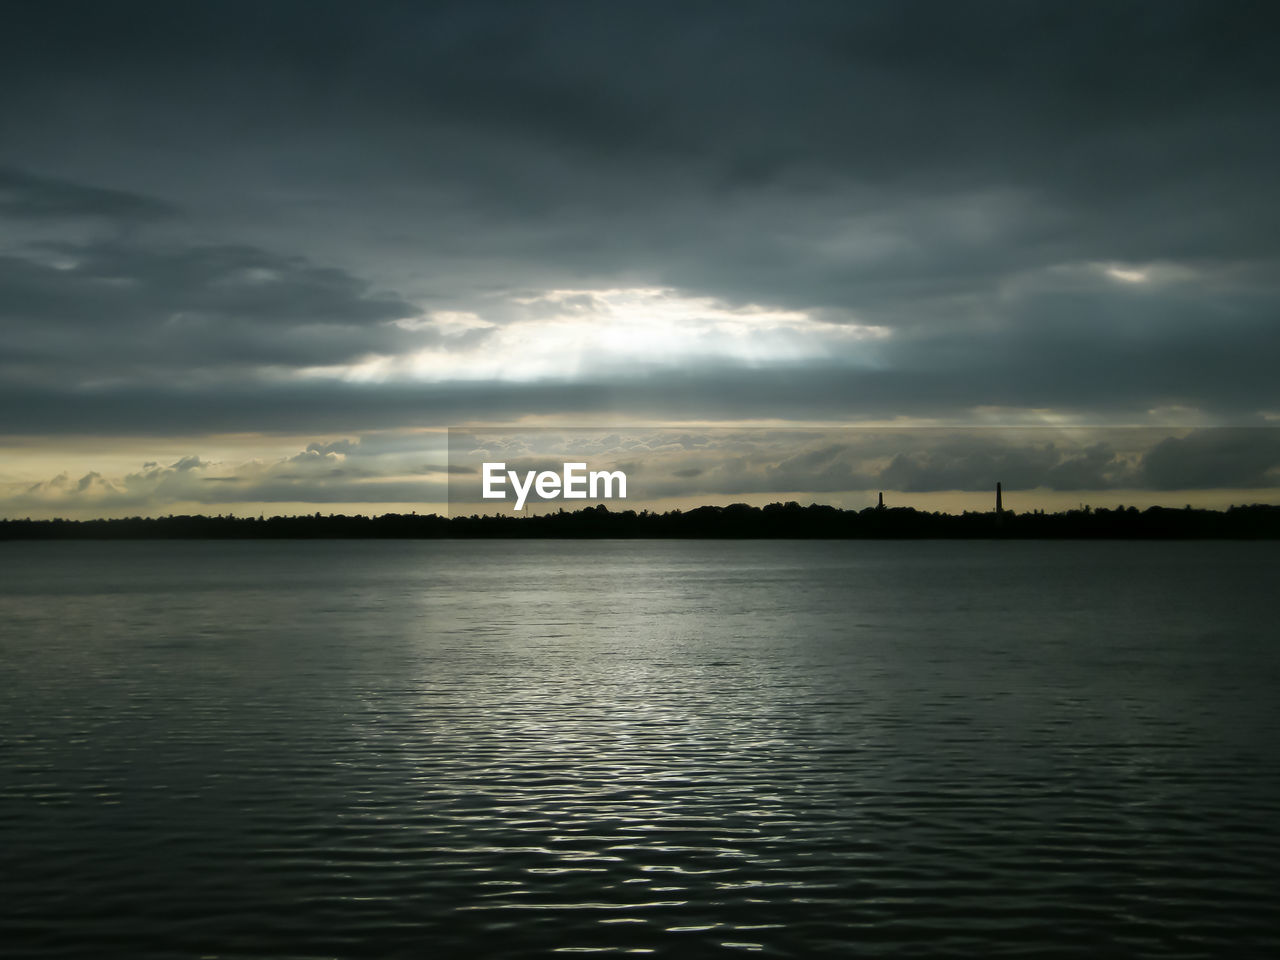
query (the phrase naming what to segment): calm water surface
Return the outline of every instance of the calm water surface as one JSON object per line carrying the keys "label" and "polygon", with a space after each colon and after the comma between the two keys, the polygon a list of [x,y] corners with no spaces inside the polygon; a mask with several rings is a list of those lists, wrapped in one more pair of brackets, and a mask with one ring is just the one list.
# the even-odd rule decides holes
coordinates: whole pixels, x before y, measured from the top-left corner
{"label": "calm water surface", "polygon": [[0,543],[0,953],[7,957],[499,957],[595,952],[691,957],[757,952],[775,956],[1280,957],[1280,662],[1273,590],[1280,581],[1280,543],[592,542]]}

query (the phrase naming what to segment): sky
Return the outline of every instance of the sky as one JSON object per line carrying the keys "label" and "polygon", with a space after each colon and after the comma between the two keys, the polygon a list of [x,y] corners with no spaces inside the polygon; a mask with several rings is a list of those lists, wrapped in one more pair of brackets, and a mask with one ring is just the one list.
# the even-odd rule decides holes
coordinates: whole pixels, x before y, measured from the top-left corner
{"label": "sky", "polygon": [[448,499],[448,428],[605,427],[623,437],[612,461],[646,437],[633,465],[662,504],[806,498],[859,506],[885,488],[920,506],[985,504],[997,479],[1023,508],[1113,502],[1226,503],[1280,500],[1280,176],[1280,63],[1274,55],[1275,10],[1253,3],[662,3],[277,3],[45,3],[14,6],[0,35],[0,516],[425,511]]}

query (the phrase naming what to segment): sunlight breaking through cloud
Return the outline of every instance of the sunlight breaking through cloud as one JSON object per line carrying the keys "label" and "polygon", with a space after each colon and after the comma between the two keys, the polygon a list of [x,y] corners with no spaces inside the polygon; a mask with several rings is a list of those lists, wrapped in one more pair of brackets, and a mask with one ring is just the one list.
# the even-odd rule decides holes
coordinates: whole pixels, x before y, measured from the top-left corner
{"label": "sunlight breaking through cloud", "polygon": [[1146,271],[1137,269],[1127,269],[1115,266],[1110,266],[1105,269],[1107,275],[1119,281],[1127,283],[1143,283],[1147,282],[1149,278]]}
{"label": "sunlight breaking through cloud", "polygon": [[509,298],[491,319],[474,312],[438,311],[423,319],[395,321],[402,329],[435,333],[432,345],[404,355],[371,357],[351,365],[309,369],[307,375],[334,376],[353,382],[479,380],[525,381],[651,367],[670,367],[701,360],[726,361],[746,365],[843,357],[862,367],[877,365],[870,349],[858,356],[857,345],[871,346],[890,337],[891,331],[884,326],[821,319],[807,311],[750,304],[734,306],[712,297],[687,296],[669,287],[635,287],[606,289],[557,289]]}

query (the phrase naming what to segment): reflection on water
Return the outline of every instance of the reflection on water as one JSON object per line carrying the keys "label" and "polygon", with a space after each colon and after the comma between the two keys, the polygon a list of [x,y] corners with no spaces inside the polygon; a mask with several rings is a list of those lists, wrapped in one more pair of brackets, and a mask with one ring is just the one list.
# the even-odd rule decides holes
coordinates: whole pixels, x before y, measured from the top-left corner
{"label": "reflection on water", "polygon": [[1275,953],[1280,784],[1274,604],[1280,551],[1275,544],[1005,543],[196,543],[0,544],[0,648],[7,690],[0,707],[4,778],[0,781],[0,932],[12,956],[449,957],[594,952],[694,956],[750,951],[782,956],[1237,956]]}

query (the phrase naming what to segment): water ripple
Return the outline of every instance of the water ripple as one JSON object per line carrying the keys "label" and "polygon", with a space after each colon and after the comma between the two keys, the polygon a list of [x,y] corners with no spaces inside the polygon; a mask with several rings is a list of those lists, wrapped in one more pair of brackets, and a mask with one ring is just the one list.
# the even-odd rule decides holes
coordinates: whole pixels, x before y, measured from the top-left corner
{"label": "water ripple", "polygon": [[1280,771],[1274,691],[1280,674],[1265,591],[1280,563],[1271,544],[182,544],[0,545],[0,649],[10,684],[0,712],[0,924],[7,957],[489,957],[573,954],[960,957],[1230,957],[1279,955]]}

